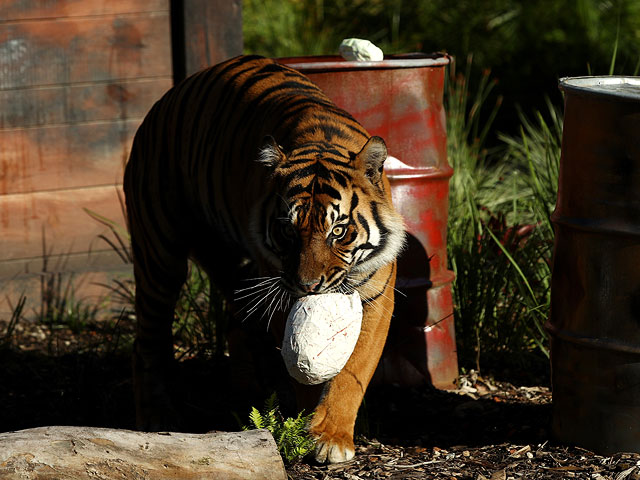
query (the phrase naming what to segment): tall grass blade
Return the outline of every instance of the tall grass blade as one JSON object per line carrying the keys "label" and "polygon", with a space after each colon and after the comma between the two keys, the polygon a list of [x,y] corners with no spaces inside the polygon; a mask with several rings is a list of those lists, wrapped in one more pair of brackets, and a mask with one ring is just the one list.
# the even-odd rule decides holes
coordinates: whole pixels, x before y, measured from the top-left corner
{"label": "tall grass blade", "polygon": [[613,75],[614,72],[617,55],[619,39],[620,25],[620,19],[618,15],[618,20],[617,24],[616,35],[613,50],[612,56],[609,69],[609,75]]}

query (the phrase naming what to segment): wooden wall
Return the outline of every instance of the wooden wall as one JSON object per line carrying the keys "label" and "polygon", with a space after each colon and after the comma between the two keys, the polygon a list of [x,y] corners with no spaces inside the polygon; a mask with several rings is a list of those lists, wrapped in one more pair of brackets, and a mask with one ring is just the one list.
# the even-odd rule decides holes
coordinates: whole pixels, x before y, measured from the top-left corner
{"label": "wooden wall", "polygon": [[43,253],[48,257],[48,268],[69,271],[98,271],[120,266],[122,262],[107,244],[97,237],[109,232],[84,211],[89,209],[122,225],[124,221],[118,199],[123,169],[135,130],[150,107],[174,82],[174,72],[178,77],[242,52],[240,0],[98,0],[0,0],[0,282],[30,274],[39,274],[43,269]]}

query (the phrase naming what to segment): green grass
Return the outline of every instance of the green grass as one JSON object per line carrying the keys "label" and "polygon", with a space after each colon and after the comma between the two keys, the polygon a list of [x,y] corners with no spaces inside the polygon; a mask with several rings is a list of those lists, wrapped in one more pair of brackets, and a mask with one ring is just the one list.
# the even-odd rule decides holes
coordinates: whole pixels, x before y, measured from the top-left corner
{"label": "green grass", "polygon": [[22,320],[24,308],[27,300],[27,296],[21,295],[15,307],[11,303],[9,299],[7,299],[12,313],[10,318],[5,328],[5,332],[0,335],[0,350],[12,347],[15,330],[19,322]]}
{"label": "green grass", "polygon": [[489,151],[483,147],[499,102],[482,114],[493,85],[487,72],[477,83],[479,89],[472,94],[468,90],[467,75],[454,76],[449,83],[447,96],[449,157],[455,173],[450,186],[450,204],[448,234],[448,251],[450,264],[457,277],[453,287],[458,351],[461,365],[479,370],[483,363],[507,358],[516,361],[528,356],[548,357],[548,342],[544,327],[549,309],[553,232],[550,215],[555,204],[562,126],[561,113],[549,103],[546,114],[536,112],[533,120],[520,113],[520,136],[499,135],[500,143]]}
{"label": "green grass", "polygon": [[207,276],[196,264],[190,263],[187,281],[183,287],[176,309],[176,319],[173,330],[175,341],[179,348],[177,353],[178,359],[199,356],[207,357],[224,355],[226,351],[226,324],[228,320],[228,314],[223,296],[215,287],[211,285]]}
{"label": "green grass", "polygon": [[61,273],[50,273],[41,277],[41,297],[40,308],[38,312],[38,321],[52,329],[61,328],[68,328],[74,333],[79,333],[90,323],[95,321],[103,306],[99,303],[88,303],[84,300],[77,299],[75,293],[77,284],[74,280],[73,274],[65,275]]}

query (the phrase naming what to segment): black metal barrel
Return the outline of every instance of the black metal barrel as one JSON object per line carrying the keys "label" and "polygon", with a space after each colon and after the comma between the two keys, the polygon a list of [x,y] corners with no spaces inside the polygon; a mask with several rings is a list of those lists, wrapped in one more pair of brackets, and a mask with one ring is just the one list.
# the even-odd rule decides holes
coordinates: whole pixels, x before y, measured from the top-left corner
{"label": "black metal barrel", "polygon": [[556,231],[552,283],[551,317],[547,326],[551,334],[553,405],[553,432],[560,442],[582,446],[604,454],[622,451],[640,452],[640,77],[578,77],[562,79],[559,84],[565,95],[565,114],[557,205],[552,217]]}

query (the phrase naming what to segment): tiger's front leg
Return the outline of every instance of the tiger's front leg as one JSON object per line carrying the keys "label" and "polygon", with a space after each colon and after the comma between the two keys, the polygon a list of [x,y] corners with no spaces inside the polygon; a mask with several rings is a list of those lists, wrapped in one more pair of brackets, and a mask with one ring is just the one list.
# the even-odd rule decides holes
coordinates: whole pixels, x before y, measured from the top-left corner
{"label": "tiger's front leg", "polygon": [[375,371],[384,347],[394,306],[395,263],[378,271],[370,283],[379,285],[380,279],[386,279],[385,288],[373,300],[363,301],[363,318],[361,332],[354,351],[342,371],[325,385],[322,395],[313,415],[309,431],[317,440],[315,455],[316,460],[321,463],[336,463],[348,461],[354,457],[355,451],[353,436],[355,423],[358,411],[367,387]]}

